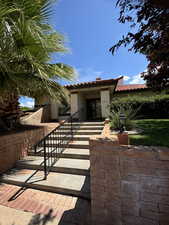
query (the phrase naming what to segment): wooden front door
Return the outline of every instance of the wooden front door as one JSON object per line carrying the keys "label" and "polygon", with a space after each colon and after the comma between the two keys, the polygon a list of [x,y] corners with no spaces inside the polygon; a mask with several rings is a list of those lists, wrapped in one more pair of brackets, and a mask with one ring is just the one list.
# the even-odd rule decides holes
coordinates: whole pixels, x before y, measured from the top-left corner
{"label": "wooden front door", "polygon": [[87,102],[87,120],[100,120],[101,118],[101,100],[99,99],[88,99]]}

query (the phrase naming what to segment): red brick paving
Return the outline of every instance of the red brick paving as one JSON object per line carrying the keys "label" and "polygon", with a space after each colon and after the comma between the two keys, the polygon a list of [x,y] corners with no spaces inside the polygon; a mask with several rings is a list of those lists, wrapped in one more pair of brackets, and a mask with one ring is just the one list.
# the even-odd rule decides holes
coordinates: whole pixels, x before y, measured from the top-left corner
{"label": "red brick paving", "polygon": [[[6,206],[12,208],[18,209],[19,210],[31,212],[37,214],[41,214],[46,215],[52,208],[52,216],[55,216],[58,220],[59,221],[63,221],[65,220],[78,225],[89,225],[90,211],[90,203],[86,200],[76,198],[76,197],[60,195],[61,194],[49,193],[32,189],[26,189],[23,191],[20,187],[12,185],[2,184],[0,186],[0,205]],[[9,199],[15,195],[20,189],[20,195],[19,195],[13,200],[9,201]],[[84,221],[84,218],[87,218],[87,221]]]}

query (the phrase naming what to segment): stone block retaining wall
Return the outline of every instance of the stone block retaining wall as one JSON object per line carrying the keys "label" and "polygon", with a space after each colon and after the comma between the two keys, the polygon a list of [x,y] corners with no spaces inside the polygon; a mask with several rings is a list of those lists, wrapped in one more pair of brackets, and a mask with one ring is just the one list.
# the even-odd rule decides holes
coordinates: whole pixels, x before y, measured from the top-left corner
{"label": "stone block retaining wall", "polygon": [[0,173],[4,172],[11,168],[15,165],[16,161],[26,156],[29,149],[39,141],[52,130],[54,129],[54,126],[48,126],[47,124],[44,126],[26,126],[26,129],[16,133],[5,134],[0,136]]}
{"label": "stone block retaining wall", "polygon": [[113,139],[101,136],[91,138],[90,142],[91,178],[91,188],[92,210],[92,225],[169,225],[169,149],[158,147],[147,147],[141,146],[137,147],[133,146],[120,146],[117,139]]}
{"label": "stone block retaining wall", "polygon": [[33,125],[42,123],[47,122],[49,122],[51,118],[50,117],[51,113],[50,112],[50,105],[45,105],[47,106],[42,107],[35,112],[31,114],[31,115],[26,118],[22,117],[24,118],[21,118],[21,123],[24,124],[29,124],[27,125],[31,124]]}

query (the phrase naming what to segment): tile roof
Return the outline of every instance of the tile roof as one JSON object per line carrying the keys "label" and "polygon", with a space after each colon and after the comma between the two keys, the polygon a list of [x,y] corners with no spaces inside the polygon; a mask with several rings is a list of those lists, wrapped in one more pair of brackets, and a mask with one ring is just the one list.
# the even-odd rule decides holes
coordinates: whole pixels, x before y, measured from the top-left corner
{"label": "tile roof", "polygon": [[147,84],[132,84],[128,85],[118,85],[116,88],[116,92],[130,91],[141,90],[149,88],[145,85]]}
{"label": "tile roof", "polygon": [[105,80],[98,80],[89,82],[85,82],[69,85],[65,85],[64,87],[68,89],[75,89],[82,88],[95,87],[102,86],[111,85],[115,84],[116,85],[118,81],[122,79],[124,77],[118,77],[120,78]]}

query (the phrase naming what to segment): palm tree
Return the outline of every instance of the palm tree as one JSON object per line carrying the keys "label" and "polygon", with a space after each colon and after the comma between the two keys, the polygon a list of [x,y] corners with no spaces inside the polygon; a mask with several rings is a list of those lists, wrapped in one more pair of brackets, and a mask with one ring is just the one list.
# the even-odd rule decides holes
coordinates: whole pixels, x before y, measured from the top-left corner
{"label": "palm tree", "polygon": [[52,29],[52,27],[47,23],[51,12],[51,7],[52,1],[48,0],[0,0],[0,97],[0,123],[2,126],[7,128],[7,123],[5,126],[4,118],[9,117],[12,113],[19,114],[18,105],[18,100],[17,96],[24,95],[36,98],[45,95],[60,99],[64,97],[64,90],[57,81],[60,79],[65,79],[72,80],[74,76],[74,71],[72,67],[59,63],[50,64],[51,58],[53,53],[62,52],[66,52],[67,50],[64,46],[64,37]]}

